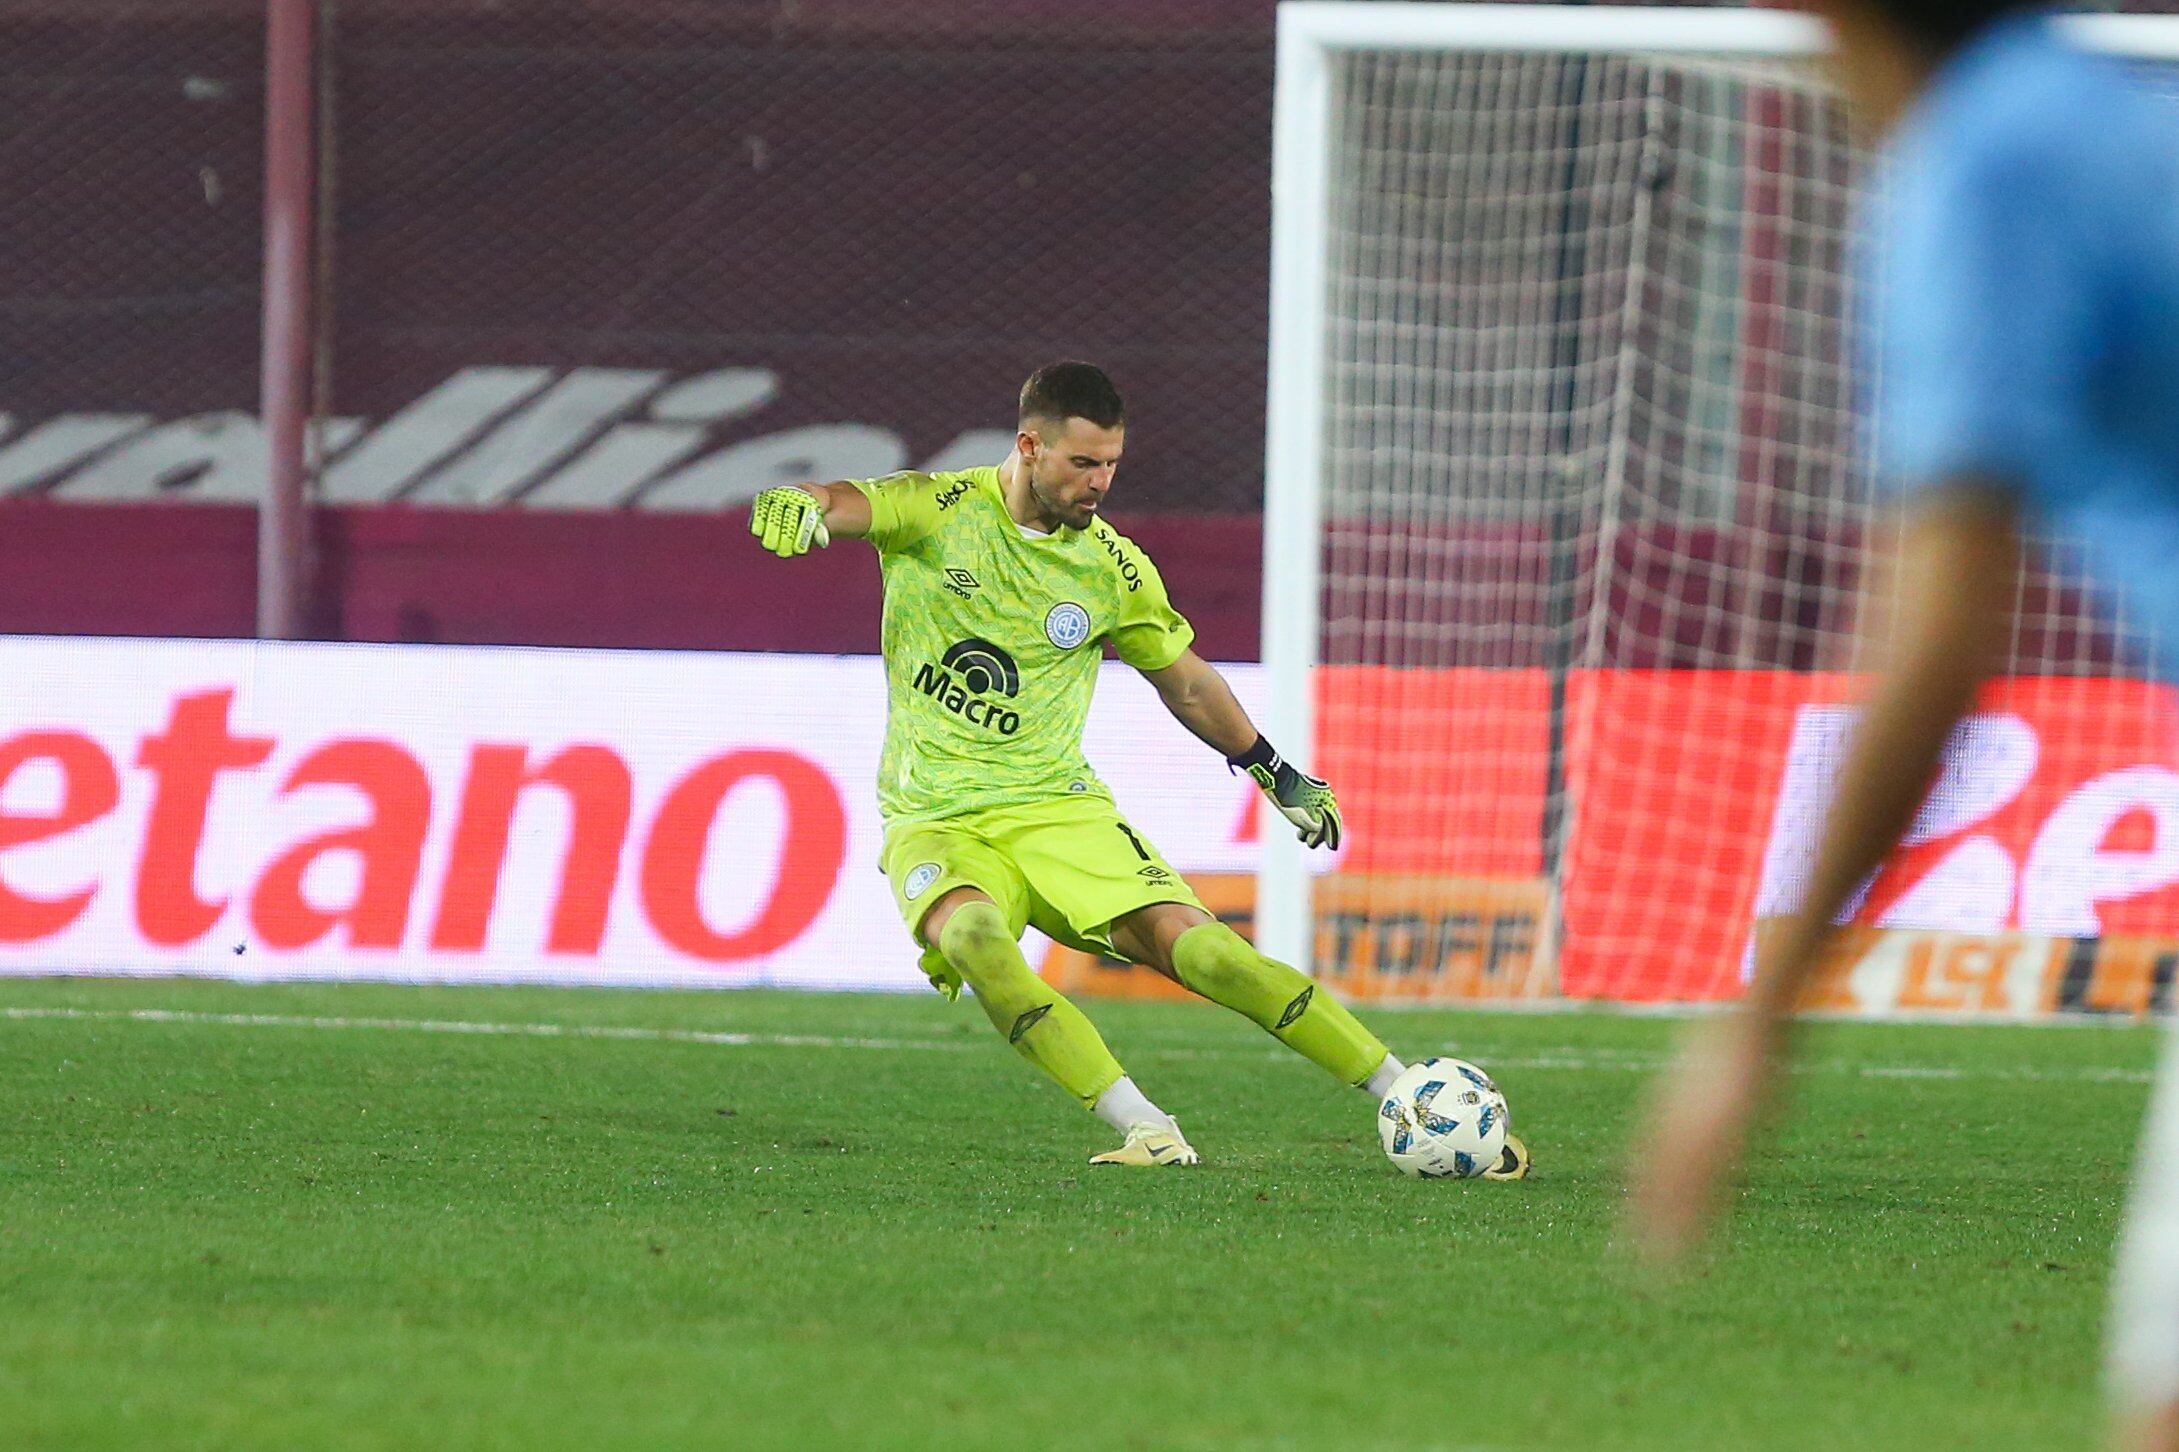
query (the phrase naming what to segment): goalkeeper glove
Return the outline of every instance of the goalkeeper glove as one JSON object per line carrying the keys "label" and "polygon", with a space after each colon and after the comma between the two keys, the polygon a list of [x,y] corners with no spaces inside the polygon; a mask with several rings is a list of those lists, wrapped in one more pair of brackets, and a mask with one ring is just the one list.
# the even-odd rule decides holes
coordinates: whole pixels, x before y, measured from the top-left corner
{"label": "goalkeeper glove", "polygon": [[1241,754],[1227,758],[1230,769],[1246,772],[1260,787],[1283,817],[1297,828],[1298,839],[1308,846],[1336,849],[1341,841],[1342,821],[1333,792],[1325,781],[1301,772],[1286,762],[1260,734],[1253,746]]}
{"label": "goalkeeper glove", "polygon": [[[964,981],[958,971],[932,955],[926,958],[921,965],[933,988],[943,996],[949,1004],[957,1002],[964,986]],[[933,962],[937,963],[936,967],[931,966]]]}
{"label": "goalkeeper glove", "polygon": [[793,558],[807,553],[813,546],[824,547],[829,544],[829,535],[823,524],[824,503],[803,488],[788,486],[768,489],[756,496],[751,515],[751,530],[766,549],[782,558]]}

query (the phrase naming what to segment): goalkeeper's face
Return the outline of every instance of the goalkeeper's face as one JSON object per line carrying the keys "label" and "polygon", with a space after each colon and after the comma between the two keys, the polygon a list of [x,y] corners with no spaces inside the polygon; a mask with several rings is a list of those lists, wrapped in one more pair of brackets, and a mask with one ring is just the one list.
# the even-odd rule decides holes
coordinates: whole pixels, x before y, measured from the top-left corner
{"label": "goalkeeper's face", "polygon": [[1124,444],[1125,426],[1106,428],[1079,417],[1058,423],[1034,419],[1024,424],[1017,442],[1026,460],[1029,488],[1041,513],[1057,523],[1076,530],[1088,527],[1112,486]]}

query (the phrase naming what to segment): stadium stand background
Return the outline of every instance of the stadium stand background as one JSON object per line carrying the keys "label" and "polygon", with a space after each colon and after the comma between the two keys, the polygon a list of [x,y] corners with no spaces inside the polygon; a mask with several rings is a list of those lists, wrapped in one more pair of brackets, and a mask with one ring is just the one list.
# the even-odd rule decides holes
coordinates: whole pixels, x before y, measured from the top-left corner
{"label": "stadium stand background", "polygon": [[[783,565],[746,546],[741,504],[767,482],[990,462],[1006,447],[1009,391],[1034,364],[1064,353],[1103,361],[1130,392],[1135,424],[1116,520],[1167,562],[1210,655],[1243,660],[1257,654],[1273,5],[1270,0],[768,0],[764,3],[338,0],[323,33],[325,229],[319,309],[319,636],[348,639],[868,652],[876,647],[877,571],[861,549]],[[232,0],[0,0],[0,94],[19,121],[0,150],[0,518],[0,631],[240,637],[252,632],[262,158],[263,6]],[[1814,458],[1819,440],[1749,456]]]}

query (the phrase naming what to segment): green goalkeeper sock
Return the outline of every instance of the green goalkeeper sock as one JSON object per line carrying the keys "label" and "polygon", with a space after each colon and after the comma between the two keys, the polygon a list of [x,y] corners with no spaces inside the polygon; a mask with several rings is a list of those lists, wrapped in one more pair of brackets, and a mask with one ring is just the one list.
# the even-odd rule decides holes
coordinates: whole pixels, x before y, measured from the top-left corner
{"label": "green goalkeeper sock", "polygon": [[1388,1048],[1327,992],[1295,968],[1265,957],[1225,924],[1214,922],[1197,926],[1180,935],[1171,953],[1175,974],[1184,987],[1253,1021],[1298,1053],[1349,1085],[1363,1086],[1387,1059]]}
{"label": "green goalkeeper sock", "polygon": [[1123,1078],[1123,1071],[1088,1018],[1030,969],[1003,913],[993,903],[975,901],[955,909],[940,932],[938,945],[944,957],[972,989],[990,1021],[1023,1056],[1039,1067],[1087,1107],[1094,1108],[1102,1093]]}

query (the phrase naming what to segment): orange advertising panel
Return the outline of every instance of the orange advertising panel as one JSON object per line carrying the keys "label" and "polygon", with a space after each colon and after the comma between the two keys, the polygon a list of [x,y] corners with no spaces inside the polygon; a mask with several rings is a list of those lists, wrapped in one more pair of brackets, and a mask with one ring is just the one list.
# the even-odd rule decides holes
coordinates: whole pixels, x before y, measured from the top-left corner
{"label": "orange advertising panel", "polygon": [[1543,871],[1542,837],[1548,784],[1551,701],[1548,674],[1540,669],[1398,669],[1375,666],[1328,666],[1318,672],[1316,768],[1337,787],[1352,844],[1341,859],[1341,873],[1437,875],[1489,879],[1533,879]]}
{"label": "orange advertising panel", "polygon": [[[1359,999],[1434,1001],[1560,993],[1628,1001],[1721,998],[1739,993],[1755,927],[1796,904],[1854,723],[1861,682],[1850,674],[1749,671],[1577,671],[1567,685],[1563,763],[1567,830],[1555,913],[1544,845],[1552,720],[1544,672],[1333,667],[1321,673],[1317,762],[1341,792],[1350,843],[1316,889],[1317,961],[1328,980]],[[1832,1007],[1842,1011],[2022,1014],[2053,1010],[2139,1013],[2169,998],[2179,941],[2179,790],[2167,689],[2135,681],[2022,677],[1993,684],[1953,741],[1946,765],[1900,851],[1857,894],[1849,920],[1870,931],[1843,939]],[[1046,972],[1088,992],[1179,994],[1153,975],[1054,949]],[[1215,910],[1245,929],[1253,907],[1253,877],[1190,875]],[[1259,796],[1247,792],[1233,840],[1252,844],[1263,828]]]}
{"label": "orange advertising panel", "polygon": [[[1338,875],[1320,879],[1316,887],[1318,977],[1345,996],[1368,1002],[1499,1000],[1545,996],[1550,992],[1548,891],[1539,880],[1509,882],[1469,879]],[[1145,968],[1097,958],[1054,943],[1041,966],[1044,976],[1061,990],[1123,997],[1182,998],[1189,996],[1176,985]],[[1190,879],[1208,908],[1246,937],[1252,930],[1254,878],[1218,874]]]}
{"label": "orange advertising panel", "polygon": [[1703,998],[1735,994],[1768,826],[1796,713],[1826,687],[1843,694],[1844,681],[1780,672],[1582,672],[1568,686],[1569,747],[1565,770],[1572,822],[1565,855],[1560,980],[1569,996],[1640,999]]}
{"label": "orange advertising panel", "polygon": [[1801,1005],[1807,1011],[1865,1016],[1902,1014],[1953,1018],[2030,1017],[2058,1013],[2136,1017],[2172,1011],[2174,974],[2179,968],[2179,940],[2126,937],[2079,939],[2041,937],[2018,933],[1972,934],[1883,930],[1857,925],[1840,933]]}
{"label": "orange advertising panel", "polygon": [[[1854,721],[1852,676],[1764,672],[1604,672],[1579,674],[1570,682],[1567,775],[1573,822],[1564,875],[1560,984],[1568,995],[1640,1000],[1717,997],[1738,993],[1754,923],[1789,912],[1797,902]],[[2179,939],[2179,792],[2167,689],[2136,681],[2026,677],[1994,683],[1952,742],[1946,765],[1898,854],[1857,893],[1849,918],[1868,927],[1996,940]]]}

